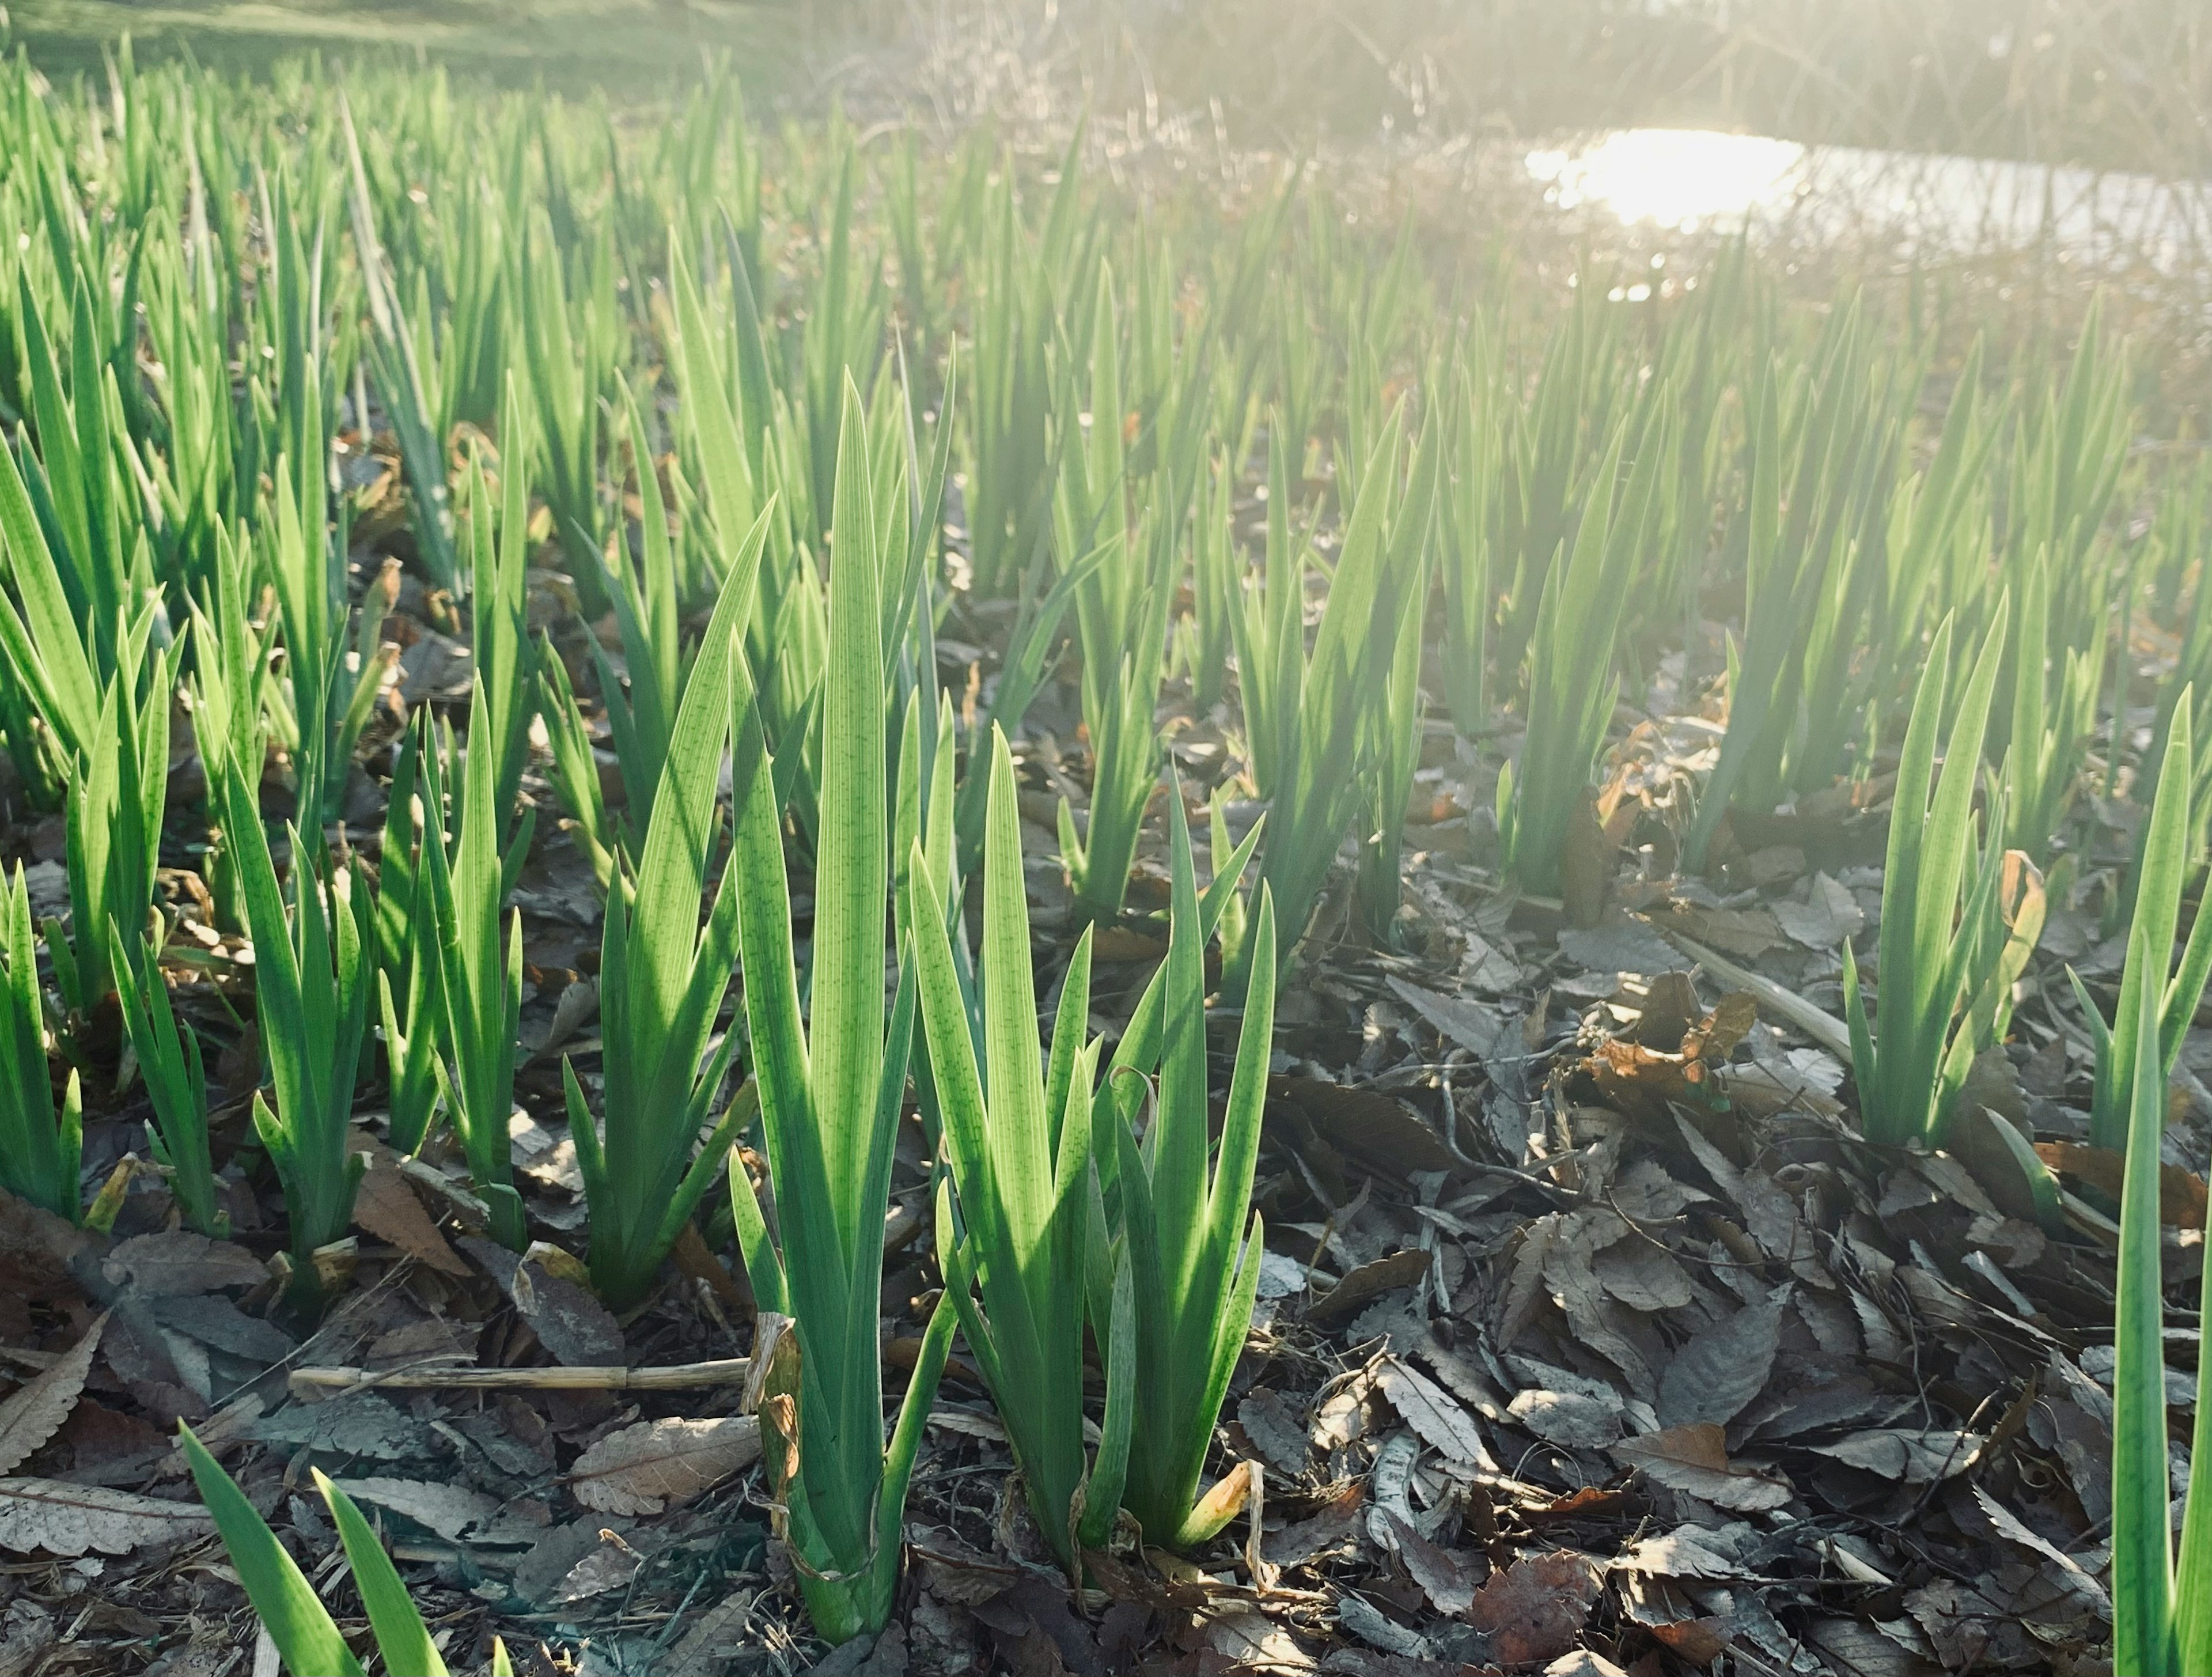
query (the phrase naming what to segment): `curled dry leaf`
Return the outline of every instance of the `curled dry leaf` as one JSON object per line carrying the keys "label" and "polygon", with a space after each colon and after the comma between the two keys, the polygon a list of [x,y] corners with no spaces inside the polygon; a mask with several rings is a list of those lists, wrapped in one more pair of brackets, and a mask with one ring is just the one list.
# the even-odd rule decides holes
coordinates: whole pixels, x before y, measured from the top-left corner
{"label": "curled dry leaf", "polygon": [[30,1478],[0,1478],[0,1548],[74,1557],[90,1552],[119,1555],[148,1546],[196,1537],[212,1528],[212,1522],[198,1504],[164,1500],[105,1487]]}
{"label": "curled dry leaf", "polygon": [[104,1313],[72,1349],[0,1403],[0,1475],[8,1474],[50,1439],[68,1419],[82,1391],[108,1317]]}
{"label": "curled dry leaf", "polygon": [[582,1506],[601,1512],[623,1515],[657,1514],[688,1501],[759,1459],[762,1449],[758,1418],[739,1415],[715,1419],[661,1419],[641,1423],[602,1437],[582,1454],[568,1476],[571,1490]]}

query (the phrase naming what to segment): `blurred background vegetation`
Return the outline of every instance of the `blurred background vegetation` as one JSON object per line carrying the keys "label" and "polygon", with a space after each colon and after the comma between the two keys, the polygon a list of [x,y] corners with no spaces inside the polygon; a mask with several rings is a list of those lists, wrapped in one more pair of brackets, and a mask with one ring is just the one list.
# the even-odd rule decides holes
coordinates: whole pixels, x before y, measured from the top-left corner
{"label": "blurred background vegetation", "polygon": [[2212,175],[2212,6],[2204,0],[11,0],[13,33],[46,68],[96,67],[101,44],[131,31],[142,57],[177,51],[249,66],[302,50],[412,52],[507,77],[647,94],[710,49],[726,49],[757,92],[803,99],[933,64],[949,84],[931,96],[963,105],[1012,96],[1003,56],[1031,72],[1052,66],[1093,110],[1203,111],[1243,144],[1297,145],[1388,129],[1514,135],[1652,124],[1742,130],[1801,140],[2149,172],[2170,179]]}

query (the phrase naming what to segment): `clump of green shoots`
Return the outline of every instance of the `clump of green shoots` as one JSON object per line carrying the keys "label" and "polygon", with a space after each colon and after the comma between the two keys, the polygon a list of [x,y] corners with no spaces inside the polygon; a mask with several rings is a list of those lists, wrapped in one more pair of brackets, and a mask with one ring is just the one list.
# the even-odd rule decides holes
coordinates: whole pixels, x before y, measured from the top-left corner
{"label": "clump of green shoots", "polygon": [[1948,617],[1934,636],[1903,744],[1888,836],[1879,937],[1879,1031],[1871,1020],[1854,953],[1845,945],[1844,986],[1863,1131],[1870,1141],[1942,1143],[1977,1054],[2003,1039],[2010,1013],[2012,989],[2040,934],[2045,907],[2041,880],[2024,854],[2003,850],[2002,799],[1978,836],[1972,799],[2004,636],[2005,603],[2002,601],[1962,695],[1936,774],[1936,742],[1950,671],[1953,625]]}

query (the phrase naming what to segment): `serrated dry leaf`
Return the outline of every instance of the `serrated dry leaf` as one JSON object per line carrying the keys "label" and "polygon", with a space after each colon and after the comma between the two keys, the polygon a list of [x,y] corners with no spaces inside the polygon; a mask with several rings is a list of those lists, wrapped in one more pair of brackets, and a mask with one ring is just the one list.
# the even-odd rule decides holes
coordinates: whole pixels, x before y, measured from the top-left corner
{"label": "serrated dry leaf", "polygon": [[1473,1418],[1455,1399],[1421,1373],[1394,1357],[1385,1358],[1376,1370],[1376,1384],[1382,1394],[1422,1441],[1449,1460],[1487,1473],[1498,1470]]}
{"label": "serrated dry leaf", "polygon": [[1792,939],[1814,950],[1832,950],[1864,928],[1866,915],[1849,890],[1826,872],[1818,872],[1808,881],[1806,902],[1778,902],[1770,905],[1777,922]]}
{"label": "serrated dry leaf", "polygon": [[1607,1293],[1632,1309],[1649,1314],[1687,1306],[1695,1296],[1689,1275],[1668,1251],[1648,1240],[1622,1241],[1597,1253],[1594,1263],[1598,1279]]}
{"label": "serrated dry leaf", "polygon": [[711,1419],[659,1419],[627,1427],[596,1442],[580,1456],[568,1477],[572,1493],[583,1506],[600,1512],[621,1515],[658,1514],[690,1500],[759,1459],[762,1446],[757,1417],[740,1416]]}
{"label": "serrated dry leaf", "polygon": [[1267,1535],[1263,1541],[1263,1557],[1273,1565],[1285,1568],[1306,1564],[1335,1552],[1355,1538],[1365,1500],[1366,1483],[1355,1479],[1310,1516]]}
{"label": "serrated dry leaf", "polygon": [[1278,1391],[1264,1387],[1255,1388],[1239,1402],[1237,1412],[1238,1424],[1268,1466],[1291,1478],[1304,1473],[1309,1464],[1311,1449],[1305,1413]]}
{"label": "serrated dry leaf", "polygon": [[1481,1557],[1444,1549],[1425,1539],[1413,1525],[1393,1514],[1388,1516],[1390,1530],[1406,1570],[1437,1613],[1450,1618],[1462,1617],[1473,1603],[1477,1581],[1487,1569]]}
{"label": "serrated dry leaf", "polygon": [[1763,1303],[1747,1306],[1699,1330],[1676,1353],[1660,1380],[1657,1408],[1662,1425],[1671,1427],[1698,1422],[1726,1423],[1741,1412],[1764,1388],[1778,1355],[1782,1314],[1790,1292],[1786,1285]]}
{"label": "serrated dry leaf", "polygon": [[1426,1276],[1433,1259],[1432,1253],[1417,1249],[1406,1249],[1353,1269],[1326,1295],[1314,1302],[1306,1314],[1309,1323],[1326,1329],[1348,1320],[1374,1298],[1395,1289],[1413,1285]]}
{"label": "serrated dry leaf", "polygon": [[502,1521],[501,1505],[493,1498],[460,1485],[379,1477],[338,1481],[340,1487],[358,1501],[368,1502],[400,1516],[458,1543],[465,1533],[487,1534],[499,1528]]}
{"label": "serrated dry leaf", "polygon": [[1722,1428],[1711,1423],[1696,1423],[1625,1441],[1610,1447],[1615,1458],[1641,1471],[1658,1484],[1733,1511],[1750,1512],[1783,1507],[1795,1494],[1787,1480],[1732,1463],[1727,1456]]}
{"label": "serrated dry leaf", "polygon": [[390,1164],[372,1155],[370,1165],[363,1173],[356,1195],[354,1215],[356,1225],[433,1269],[458,1279],[471,1273],[467,1264],[453,1249],[402,1173]]}
{"label": "serrated dry leaf", "polygon": [[1908,1484],[1929,1483],[1960,1473],[1975,1462],[1984,1439],[1978,1432],[1954,1430],[1870,1429],[1832,1443],[1808,1446],[1811,1450],[1881,1476]]}
{"label": "serrated dry leaf", "polygon": [[1617,1394],[1609,1401],[1582,1393],[1530,1388],[1515,1395],[1509,1411],[1515,1420],[1547,1442],[1567,1449],[1603,1449],[1620,1440],[1626,1428],[1624,1407]]}
{"label": "serrated dry leaf", "polygon": [[52,1438],[68,1419],[82,1391],[108,1317],[103,1313],[75,1346],[0,1403],[0,1476],[9,1473]]}
{"label": "serrated dry leaf", "polygon": [[71,1558],[90,1551],[120,1555],[144,1546],[198,1536],[212,1528],[212,1522],[198,1503],[167,1501],[100,1486],[32,1478],[0,1478],[0,1548],[22,1552],[41,1551]]}

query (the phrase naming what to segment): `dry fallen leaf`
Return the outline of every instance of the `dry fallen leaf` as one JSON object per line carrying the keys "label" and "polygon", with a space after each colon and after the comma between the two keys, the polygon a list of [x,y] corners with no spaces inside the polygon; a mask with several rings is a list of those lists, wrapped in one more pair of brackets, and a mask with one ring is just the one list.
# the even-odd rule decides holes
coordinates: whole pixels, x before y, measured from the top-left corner
{"label": "dry fallen leaf", "polygon": [[82,1391],[107,1318],[104,1313],[72,1349],[0,1403],[0,1475],[8,1474],[49,1440],[68,1419]]}
{"label": "dry fallen leaf", "polygon": [[1808,882],[1806,902],[1778,902],[1770,906],[1777,921],[1792,939],[1816,950],[1832,950],[1864,928],[1866,915],[1849,890],[1826,872],[1819,872]]}
{"label": "dry fallen leaf", "polygon": [[1304,1412],[1279,1392],[1263,1387],[1256,1388],[1239,1402],[1236,1416],[1246,1436],[1270,1467],[1293,1479],[1305,1471],[1310,1458],[1310,1446]]}
{"label": "dry fallen leaf", "polygon": [[198,1503],[163,1500],[101,1486],[27,1478],[0,1479],[0,1548],[21,1552],[40,1551],[70,1558],[91,1552],[121,1555],[143,1546],[198,1536],[211,1528],[212,1522]]}
{"label": "dry fallen leaf", "polygon": [[1909,1484],[1923,1484],[1961,1473],[1976,1461],[1984,1441],[1978,1433],[1952,1430],[1869,1429],[1832,1443],[1808,1446],[1814,1451],[1881,1476]]}
{"label": "dry fallen leaf", "polygon": [[1349,1319],[1369,1302],[1383,1293],[1415,1284],[1427,1274],[1434,1255],[1426,1250],[1409,1248],[1355,1268],[1332,1290],[1309,1307],[1307,1320],[1316,1328],[1328,1328]]}
{"label": "dry fallen leaf", "polygon": [[1422,1374],[1395,1358],[1387,1358],[1376,1370],[1376,1386],[1410,1428],[1425,1443],[1449,1460],[1486,1472],[1498,1471],[1473,1418],[1455,1399]]}
{"label": "dry fallen leaf", "polygon": [[1783,1507],[1795,1494],[1786,1480],[1729,1461],[1720,1425],[1697,1422],[1613,1444],[1610,1453],[1660,1485],[1735,1511],[1749,1512]]}
{"label": "dry fallen leaf", "polygon": [[1747,1306],[1698,1331],[1675,1354],[1661,1377],[1657,1407],[1659,1419],[1667,1427],[1697,1422],[1727,1423],[1757,1396],[1770,1377],[1778,1350],[1782,1313],[1790,1289],[1785,1285],[1762,1303]]}
{"label": "dry fallen leaf", "polygon": [[468,1265],[452,1248],[396,1164],[388,1148],[370,1151],[370,1164],[360,1180],[353,1219],[358,1227],[430,1267],[449,1276],[465,1279],[471,1273]]}
{"label": "dry fallen leaf", "polygon": [[1511,1667],[1546,1663],[1573,1650],[1601,1588],[1598,1571],[1587,1557],[1569,1550],[1525,1558],[1494,1575],[1474,1596],[1467,1617],[1489,1637],[1492,1656],[1497,1662]]}
{"label": "dry fallen leaf", "polygon": [[1388,1516],[1389,1528],[1407,1572],[1438,1613],[1454,1619],[1465,1615],[1474,1601],[1476,1582],[1487,1567],[1481,1557],[1444,1549],[1429,1541],[1411,1524],[1393,1513]]}
{"label": "dry fallen leaf", "polygon": [[1303,1077],[1278,1076],[1268,1079],[1267,1123],[1274,1139],[1296,1139],[1306,1127],[1330,1147],[1370,1171],[1399,1181],[1417,1171],[1456,1172],[1462,1168],[1459,1158],[1407,1106],[1391,1096]]}
{"label": "dry fallen leaf", "polygon": [[622,1515],[658,1514],[688,1501],[759,1459],[761,1445],[758,1419],[751,1415],[709,1419],[659,1419],[627,1427],[596,1442],[580,1456],[568,1477],[571,1490],[582,1506],[601,1512]]}
{"label": "dry fallen leaf", "polygon": [[1514,1022],[1497,1008],[1463,998],[1449,996],[1414,985],[1394,975],[1388,980],[1390,989],[1443,1036],[1485,1061],[1510,1051],[1514,1041]]}
{"label": "dry fallen leaf", "polygon": [[[2063,1141],[2034,1143],[2034,1151],[2053,1171],[2075,1177],[2118,1201],[2121,1189],[2124,1160],[2117,1151]],[[2184,1229],[2203,1229],[2206,1223],[2208,1192],[2206,1182],[2182,1166],[2160,1164],[2160,1221]]]}
{"label": "dry fallen leaf", "polygon": [[465,1532],[481,1536],[499,1531],[504,1523],[501,1504],[495,1498],[461,1485],[380,1477],[339,1480],[340,1488],[358,1501],[370,1503],[403,1516],[453,1541],[460,1541]]}

